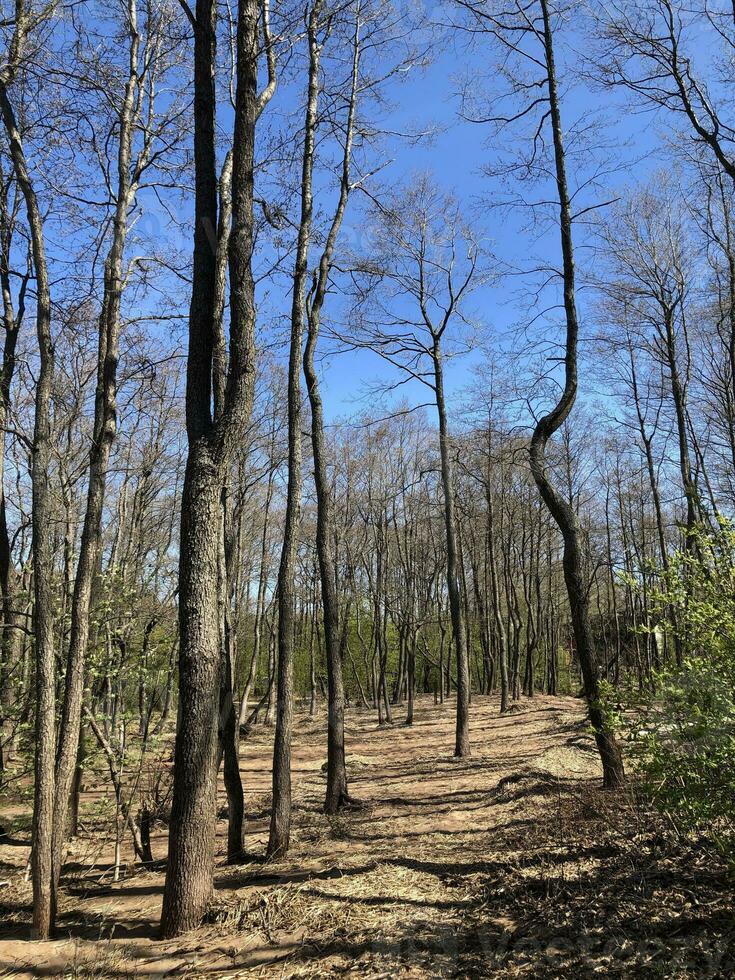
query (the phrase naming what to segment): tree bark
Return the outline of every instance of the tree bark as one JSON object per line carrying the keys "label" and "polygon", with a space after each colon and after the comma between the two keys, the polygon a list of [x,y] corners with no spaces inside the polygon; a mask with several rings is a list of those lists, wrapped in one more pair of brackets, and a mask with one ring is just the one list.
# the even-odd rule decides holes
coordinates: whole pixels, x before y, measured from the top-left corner
{"label": "tree bark", "polygon": [[350,190],[350,168],[357,93],[360,25],[358,16],[355,27],[352,75],[339,198],[320,263],[314,293],[308,313],[308,336],[303,359],[303,366],[311,410],[311,430],[317,503],[316,540],[321,582],[328,683],[327,782],[324,810],[328,814],[336,814],[349,800],[345,760],[344,727],[345,697],[342,664],[337,573],[333,542],[335,529],[327,467],[327,451],[325,443],[323,405],[314,358],[320,327],[321,317],[336,241],[342,222]]}
{"label": "tree bark", "polygon": [[283,856],[289,849],[291,815],[291,736],[293,708],[294,574],[300,524],[300,500],[302,485],[301,412],[301,388],[300,381],[302,342],[305,313],[305,290],[313,208],[312,180],[319,86],[320,47],[317,36],[322,0],[315,0],[309,14],[307,30],[309,57],[309,67],[301,183],[301,209],[293,277],[290,348],[288,375],[288,479],[284,535],[278,579],[278,666],[276,724],[273,763],[273,794],[269,840],[267,850],[268,857]]}
{"label": "tree bark", "polygon": [[269,85],[259,98],[257,91],[259,6],[256,0],[239,0],[237,17],[236,74],[232,177],[232,224],[229,241],[230,291],[230,341],[225,403],[217,421],[212,420],[212,405],[215,332],[216,242],[218,195],[215,156],[215,97],[216,3],[212,0],[198,0],[193,21],[195,42],[194,74],[195,227],[187,370],[186,417],[189,449],[182,496],[179,578],[179,709],[175,750],[172,811],[169,833],[169,857],[163,899],[161,933],[167,939],[197,926],[211,898],[213,883],[218,708],[222,657],[219,626],[218,579],[222,484],[239,434],[247,421],[252,405],[255,352],[255,311],[252,260],[254,239],[253,198],[255,128],[258,117],[274,87],[269,59]]}
{"label": "tree bark", "polygon": [[544,42],[557,187],[560,209],[560,232],[563,263],[563,288],[566,325],[565,364],[565,385],[560,398],[552,410],[540,419],[534,430],[530,447],[530,462],[532,474],[545,503],[561,531],[564,543],[563,570],[569,600],[576,646],[582,672],[586,700],[603,768],[603,785],[608,788],[617,788],[623,785],[625,777],[622,755],[614,735],[605,719],[600,699],[599,670],[589,616],[589,599],[585,580],[578,522],[573,508],[554,486],[547,473],[545,454],[548,441],[568,417],[576,401],[577,379],[578,322],[575,293],[575,277],[571,209],[567,184],[566,168],[555,67],[552,30],[547,0],[540,0],[544,27]]}
{"label": "tree bark", "polygon": [[[93,583],[99,567],[102,519],[110,454],[117,430],[117,370],[119,354],[120,311],[124,280],[123,264],[128,228],[128,212],[136,184],[131,175],[132,145],[138,117],[139,93],[138,59],[140,36],[138,31],[136,0],[128,0],[126,13],[130,41],[129,54],[129,73],[119,117],[116,201],[111,245],[105,262],[104,291],[99,326],[97,381],[86,507],[72,600],[70,637],[62,713],[60,722],[56,774],[53,841],[54,889],[58,888],[67,829],[69,800],[77,758],[84,686],[85,664],[89,638],[89,622]],[[139,159],[136,168],[139,172],[143,161]]]}
{"label": "tree bark", "polygon": [[[53,926],[55,911],[53,880],[52,842],[55,774],[54,769],[55,739],[55,674],[51,528],[51,501],[49,482],[51,445],[50,408],[54,371],[54,351],[51,333],[51,301],[42,216],[34,185],[30,176],[14,109],[7,90],[12,74],[9,66],[0,78],[0,105],[14,169],[26,209],[36,281],[36,331],[39,354],[39,369],[36,382],[33,437],[31,461],[32,501],[32,539],[34,594],[34,626],[36,673],[35,782],[31,862],[32,868],[33,902],[32,938],[47,939]],[[25,37],[25,13],[22,3],[16,5],[15,57],[19,60]]]}
{"label": "tree bark", "polygon": [[435,339],[432,356],[435,381],[436,402],[439,420],[439,436],[447,554],[447,584],[457,665],[457,703],[455,748],[454,755],[459,758],[468,757],[471,753],[469,735],[469,706],[470,688],[469,665],[459,580],[457,537],[454,494],[454,477],[448,429],[444,385],[442,356],[439,340]]}

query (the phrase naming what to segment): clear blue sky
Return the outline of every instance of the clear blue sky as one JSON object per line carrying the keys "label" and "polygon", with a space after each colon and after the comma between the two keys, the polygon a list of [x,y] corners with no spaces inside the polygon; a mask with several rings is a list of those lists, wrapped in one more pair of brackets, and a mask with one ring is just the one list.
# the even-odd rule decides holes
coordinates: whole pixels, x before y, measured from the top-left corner
{"label": "clear blue sky", "polygon": [[[558,236],[555,230],[545,234],[529,232],[527,211],[497,212],[489,204],[505,192],[496,181],[482,174],[482,168],[497,161],[498,147],[524,136],[512,128],[499,141],[489,126],[466,122],[459,116],[458,76],[478,69],[492,87],[494,55],[490,40],[468,51],[461,42],[439,34],[432,62],[425,70],[412,72],[402,84],[394,86],[391,95],[393,107],[380,122],[388,130],[434,130],[433,138],[418,144],[392,140],[388,154],[394,162],[380,174],[379,181],[400,183],[418,171],[430,170],[440,186],[456,195],[475,227],[502,262],[519,267],[538,259],[558,260]],[[559,38],[557,61],[564,88],[564,125],[571,128],[582,113],[593,108],[606,122],[605,139],[620,144],[620,160],[635,161],[659,144],[658,129],[665,127],[663,119],[622,109],[623,97],[592,90],[582,82],[568,86],[566,66],[580,62],[578,50],[584,47],[584,37],[565,27]],[[366,352],[335,355],[323,373],[325,409],[331,420],[366,409],[375,410],[375,398],[366,395],[373,378],[390,376],[390,369],[376,356]],[[494,349],[511,352],[519,346],[515,328],[530,317],[522,278],[512,277],[475,293],[472,304]],[[142,251],[133,238],[143,241],[164,237],[176,246],[184,263],[192,251],[190,229],[171,223],[166,210],[150,191],[139,196],[142,209],[128,252]],[[479,351],[451,362],[447,378],[450,397],[457,397],[468,382],[472,368],[484,357]],[[659,162],[653,158],[612,176],[604,194],[613,198],[628,181],[639,180]],[[352,196],[342,231],[343,241],[356,241],[364,223],[360,194]],[[189,289],[182,283],[174,283],[180,301],[177,313],[182,319],[162,327],[173,343],[183,342]],[[296,111],[304,92],[292,83],[281,85],[274,100],[285,113]],[[451,15],[435,4],[424,11],[425,39],[436,38],[431,23],[447,21]],[[270,305],[288,313],[287,278],[270,288]],[[416,384],[403,387],[398,398],[425,402],[428,393]],[[583,277],[588,254],[581,246],[576,257]],[[327,315],[339,316],[339,302],[330,297]],[[191,199],[181,199],[183,215],[191,214]],[[221,124],[226,130],[228,122],[226,107],[221,107]],[[553,324],[544,329],[555,336],[562,336]],[[61,238],[58,247],[63,256],[66,241]],[[304,50],[296,55],[303,65]],[[165,207],[177,207],[169,199]]]}
{"label": "clear blue sky", "polygon": [[[502,261],[521,267],[537,259],[558,260],[558,232],[537,233],[529,229],[529,213],[521,209],[499,212],[489,204],[506,192],[496,179],[483,175],[482,168],[497,161],[497,147],[502,144],[489,126],[467,122],[460,117],[457,76],[466,71],[492,69],[492,50],[476,46],[473,51],[447,44],[425,72],[415,74],[396,90],[395,128],[412,123],[421,128],[436,127],[436,135],[422,146],[396,144],[391,167],[381,175],[384,180],[403,180],[414,171],[431,170],[438,183],[451,192],[463,203],[465,211]],[[564,88],[564,125],[571,128],[583,113],[593,109],[605,119],[604,140],[619,147],[619,160],[629,166],[610,176],[602,196],[616,197],[628,182],[644,180],[647,172],[661,164],[654,151],[660,145],[659,131],[664,121],[649,113],[636,113],[624,108],[622,94],[595,91],[581,81]],[[338,354],[324,373],[325,406],[331,419],[375,406],[374,399],[366,397],[366,384],[377,376],[384,377],[392,370],[371,353]],[[472,305],[483,322],[493,348],[509,351],[519,344],[515,328],[528,318],[528,303],[522,297],[525,281],[513,276],[475,294]],[[452,362],[447,380],[451,397],[457,398],[469,381],[471,369],[484,356],[480,351]],[[567,30],[557,53],[560,77],[566,65],[577,61],[583,39]],[[362,216],[351,201],[352,210],[346,217],[343,233],[348,237],[358,235]],[[417,383],[402,387],[400,397],[425,402],[427,393]],[[580,228],[577,260],[582,278],[590,254],[583,247],[584,234]],[[504,138],[509,142],[523,135],[511,128]],[[582,290],[581,308],[584,314],[585,298]],[[585,198],[587,204],[598,197]]]}

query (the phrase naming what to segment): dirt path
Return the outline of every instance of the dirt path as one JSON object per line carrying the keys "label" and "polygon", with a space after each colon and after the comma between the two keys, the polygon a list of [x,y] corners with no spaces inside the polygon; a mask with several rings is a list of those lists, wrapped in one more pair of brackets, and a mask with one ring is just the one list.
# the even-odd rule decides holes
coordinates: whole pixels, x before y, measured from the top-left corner
{"label": "dirt path", "polygon": [[[366,977],[599,976],[735,976],[732,905],[720,870],[694,848],[672,859],[649,820],[628,798],[614,801],[598,790],[598,764],[578,700],[537,697],[501,719],[494,699],[477,698],[472,708],[473,758],[463,763],[452,759],[453,706],[421,701],[414,726],[377,729],[373,714],[351,712],[348,724],[350,791],[364,803],[363,809],[328,820],[321,812],[324,787],[324,725],[302,717],[297,721],[294,751],[295,826],[289,860],[227,867],[223,862],[225,822],[220,822],[215,904],[210,923],[178,942],[156,942],[163,871],[135,871],[115,886],[84,864],[91,842],[79,841],[74,856],[79,867],[62,907],[61,930],[68,938],[32,945],[26,941],[30,890],[20,876],[28,851],[27,842],[1,846],[4,928],[0,947],[0,976],[135,977],[316,977],[346,975]],[[249,853],[262,854],[267,839],[271,734],[261,730],[243,745],[242,766],[249,815],[247,845]],[[153,837],[154,856],[165,855],[165,837]]]}

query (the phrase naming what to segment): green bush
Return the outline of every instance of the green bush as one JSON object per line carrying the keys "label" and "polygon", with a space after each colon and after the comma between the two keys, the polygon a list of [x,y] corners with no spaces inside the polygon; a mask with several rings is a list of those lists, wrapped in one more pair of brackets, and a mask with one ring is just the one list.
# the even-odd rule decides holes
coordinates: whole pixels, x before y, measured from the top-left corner
{"label": "green bush", "polygon": [[641,777],[654,802],[683,830],[699,829],[709,834],[721,847],[731,848],[735,837],[735,530],[724,520],[715,532],[698,531],[689,550],[675,554],[654,600],[662,622],[667,622],[667,631],[675,633],[670,621],[675,620],[683,657],[683,663],[660,672],[655,676],[655,693],[637,708],[632,726]]}

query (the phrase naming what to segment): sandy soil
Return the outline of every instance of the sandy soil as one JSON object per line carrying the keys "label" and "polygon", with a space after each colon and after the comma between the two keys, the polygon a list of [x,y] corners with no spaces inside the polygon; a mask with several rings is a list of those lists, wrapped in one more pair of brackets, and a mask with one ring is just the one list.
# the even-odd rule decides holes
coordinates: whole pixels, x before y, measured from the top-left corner
{"label": "sandy soil", "polygon": [[[123,881],[113,884],[98,840],[81,838],[72,844],[58,939],[38,945],[27,942],[31,887],[22,880],[29,842],[21,833],[0,843],[0,916],[0,977],[367,977],[735,977],[732,881],[698,842],[676,842],[629,795],[613,798],[599,790],[598,764],[579,700],[539,697],[522,702],[518,712],[499,718],[495,699],[475,698],[472,716],[473,758],[460,762],[453,759],[453,706],[421,701],[414,726],[377,729],[374,714],[351,711],[348,722],[349,790],[363,802],[362,809],[329,819],[321,813],[324,785],[324,723],[298,717],[294,745],[294,828],[291,851],[284,861],[227,866],[224,861],[226,821],[219,821],[215,901],[207,924],[179,941],[163,943],[156,938],[164,870],[142,870],[130,865]],[[248,814],[247,852],[262,855],[267,840],[271,733],[260,729],[243,743],[242,768]],[[165,857],[165,826],[153,838],[154,857]]]}

